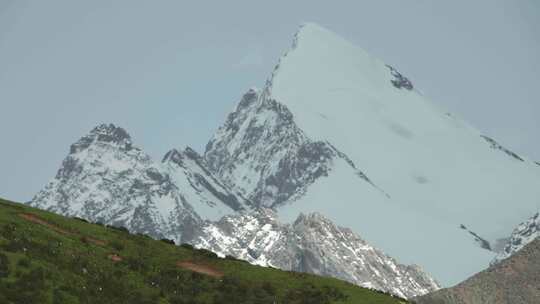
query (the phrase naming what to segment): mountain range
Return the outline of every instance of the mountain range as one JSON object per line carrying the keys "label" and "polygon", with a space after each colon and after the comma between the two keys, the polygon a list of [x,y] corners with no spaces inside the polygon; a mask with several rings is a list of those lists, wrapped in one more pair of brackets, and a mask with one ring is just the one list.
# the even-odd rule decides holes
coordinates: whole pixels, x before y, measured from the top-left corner
{"label": "mountain range", "polygon": [[211,249],[223,255],[232,255],[257,264],[332,276],[408,298],[424,294],[444,286],[451,286],[486,268],[497,255],[494,244],[511,233],[514,226],[538,210],[540,205],[540,167],[525,157],[518,155],[434,103],[417,90],[413,82],[393,67],[372,56],[330,31],[314,24],[305,24],[295,35],[291,47],[281,58],[262,89],[249,89],[200,154],[190,148],[170,150],[158,163],[133,144],[126,130],[112,124],[99,125],[73,145],[55,177],[31,200],[30,205],[58,213],[127,228],[132,231]]}
{"label": "mountain range", "polygon": [[[203,158],[190,148],[180,151],[174,149],[167,153],[161,163],[156,163],[133,144],[129,135],[125,130],[112,124],[104,124],[98,126],[71,146],[69,153],[55,177],[46,187],[35,196],[29,205],[67,216],[81,218],[94,222],[126,228],[132,232],[145,234],[157,239],[169,239],[178,244],[187,243],[216,252],[223,257],[232,256],[246,260],[255,264],[336,277],[366,287],[388,292],[406,298],[425,294],[439,288],[439,284],[419,267],[398,264],[395,260],[368,244],[350,230],[339,227],[319,214],[300,215],[293,225],[279,223],[276,212],[269,208],[255,207],[241,195],[219,181],[208,169]],[[351,263],[359,264],[352,269]],[[328,240],[324,244],[318,240]]]}

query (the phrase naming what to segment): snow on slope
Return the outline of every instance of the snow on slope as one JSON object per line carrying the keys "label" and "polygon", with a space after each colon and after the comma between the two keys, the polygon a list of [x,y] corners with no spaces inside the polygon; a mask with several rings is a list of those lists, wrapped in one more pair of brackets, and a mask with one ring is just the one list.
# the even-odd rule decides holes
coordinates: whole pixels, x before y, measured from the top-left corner
{"label": "snow on slope", "polygon": [[328,178],[318,180],[307,192],[305,196],[293,203],[285,206],[278,211],[283,221],[292,221],[297,214],[304,212],[320,212],[340,225],[351,228],[357,233],[361,233],[366,241],[380,248],[403,263],[421,265],[442,284],[452,284],[485,268],[493,257],[493,253],[479,247],[473,238],[456,224],[445,222],[429,215],[412,210],[394,198],[386,199],[376,195],[368,187],[352,178],[351,174],[341,167],[336,167],[333,172]]}
{"label": "snow on slope", "polygon": [[361,286],[381,290],[406,298],[422,295],[438,289],[440,285],[416,265],[403,265],[367,243],[349,229],[337,226],[320,214],[300,215],[292,225],[279,223],[277,214],[271,210],[263,208],[253,212],[227,216],[217,222],[208,222],[190,242],[197,247],[207,248],[223,256],[229,255],[246,260],[254,264],[277,267],[283,269],[311,273],[339,278]]}
{"label": "snow on slope", "polygon": [[[317,140],[329,140],[369,173],[373,180],[393,196],[399,197],[408,207],[463,220],[465,224],[470,223],[484,227],[474,228],[482,235],[493,235],[492,221],[496,219],[504,227],[500,231],[511,229],[515,220],[537,208],[540,191],[540,170],[529,161],[521,161],[509,156],[482,138],[480,133],[457,119],[451,117],[417,92],[395,88],[392,84],[393,77],[386,65],[332,33],[315,25],[311,24],[304,27],[297,36],[296,47],[283,57],[268,89],[271,97],[287,106],[295,117],[295,121],[308,137]],[[490,209],[506,209],[492,212],[496,218],[488,218],[482,213]],[[511,204],[517,199],[522,200],[517,204]],[[456,203],[465,208],[454,208]]]}
{"label": "snow on slope", "polygon": [[537,212],[536,214],[527,220],[521,223],[515,228],[503,249],[496,257],[491,264],[495,264],[511,256],[540,236],[540,213]]}
{"label": "snow on slope", "polygon": [[237,190],[247,196],[256,207],[276,207],[285,202],[294,200],[304,195],[308,187],[320,177],[327,176],[336,163],[344,164],[355,177],[370,185],[370,190],[377,192],[377,196],[385,193],[374,184],[365,173],[358,169],[354,163],[343,153],[326,141],[312,141],[297,127],[289,110],[284,106],[271,99],[266,98],[254,89],[250,89],[242,98],[235,111],[228,116],[227,120],[207,145],[205,155],[206,163],[228,186]]}
{"label": "snow on slope", "polygon": [[181,191],[184,197],[194,208],[201,217],[211,220],[217,220],[223,216],[238,211],[246,210],[250,207],[246,203],[244,198],[239,194],[232,192],[212,175],[205,166],[204,161],[195,151],[188,147],[182,152],[175,149],[168,152],[165,156],[162,162],[164,166],[176,185]]}
{"label": "snow on slope", "polygon": [[135,232],[145,233],[158,238],[165,237],[179,240],[184,230],[189,230],[189,226],[197,225],[201,220],[191,207],[180,194],[167,175],[141,150],[133,145],[129,135],[123,128],[104,124],[96,127],[87,135],[71,146],[70,153],[64,160],[54,179],[33,198],[29,205],[69,216],[75,216],[102,223],[123,226]]}
{"label": "snow on slope", "polygon": [[[514,223],[538,208],[540,193],[540,170],[534,163],[513,153],[432,103],[414,89],[412,83],[397,71],[331,32],[313,24],[306,24],[296,35],[291,49],[282,57],[261,93],[240,104],[208,144],[205,157],[210,167],[229,185],[237,185],[246,197],[257,197],[264,193],[263,205],[279,207],[280,216],[292,222],[300,212],[321,212],[340,225],[351,227],[371,243],[403,262],[421,264],[445,285],[456,283],[485,268],[494,254],[478,247],[467,232],[459,228],[461,224],[474,227],[475,232],[491,241],[509,233]],[[312,168],[324,168],[326,172],[299,184],[309,171],[301,165],[315,160],[298,157],[298,146],[316,142],[334,147],[369,178],[370,183],[354,177],[350,166],[336,160],[329,164],[324,156]],[[270,181],[283,176],[293,181],[293,194],[284,199]],[[299,144],[291,148],[290,139]]]}

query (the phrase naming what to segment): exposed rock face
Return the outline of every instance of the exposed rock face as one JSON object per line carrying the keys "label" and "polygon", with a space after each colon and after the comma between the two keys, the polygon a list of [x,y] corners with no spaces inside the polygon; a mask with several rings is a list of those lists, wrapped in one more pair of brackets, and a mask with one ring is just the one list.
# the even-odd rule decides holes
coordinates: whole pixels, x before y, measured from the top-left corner
{"label": "exposed rock face", "polygon": [[492,251],[492,247],[490,243],[488,241],[481,237],[476,233],[468,229],[465,225],[461,224],[460,227],[462,229],[468,232],[474,239],[477,244],[482,248],[487,250]]}
{"label": "exposed rock face", "polygon": [[357,176],[372,184],[366,175],[356,168],[355,164],[343,153],[326,141],[314,141],[308,138],[300,128],[295,124],[292,114],[287,107],[269,98],[265,92],[259,94],[256,90],[252,89],[245,94],[234,112],[230,113],[225,123],[216,133],[207,145],[204,157],[210,169],[215,173],[230,187],[236,189],[246,196],[258,207],[276,207],[287,201],[293,201],[302,195],[312,183],[320,177],[328,176],[335,161],[344,161],[357,172]]}
{"label": "exposed rock face", "polygon": [[393,86],[399,89],[403,88],[407,90],[411,90],[414,88],[411,82],[393,67],[389,65],[385,65],[390,69],[392,75],[394,79],[390,81],[392,82]]}
{"label": "exposed rock face", "polygon": [[336,226],[331,221],[319,214],[300,215],[292,225],[279,223],[274,212],[269,209],[260,209],[255,212],[228,216],[217,222],[208,223],[200,230],[201,234],[189,241],[196,246],[209,249],[223,256],[230,255],[263,266],[271,266],[287,270],[306,272],[343,279],[358,285],[385,291],[403,297],[411,297],[427,293],[440,288],[437,282],[415,265],[410,266],[398,264],[395,260],[367,243],[349,229]]}
{"label": "exposed rock face", "polygon": [[535,239],[509,258],[503,260],[484,271],[477,274],[454,287],[440,290],[422,297],[415,299],[416,303],[421,304],[484,304],[488,303],[493,304],[521,304],[540,303],[540,239]]}
{"label": "exposed rock face", "polygon": [[540,236],[540,213],[536,213],[536,214],[526,221],[520,224],[515,228],[506,244],[503,249],[496,257],[491,264],[495,264],[509,257],[514,254],[520,250],[525,246]]}
{"label": "exposed rock face", "polygon": [[499,150],[503,152],[517,160],[521,161],[522,162],[524,161],[520,156],[501,145],[498,142],[491,138],[487,136],[483,135],[481,135],[482,138],[489,143],[492,149]]}

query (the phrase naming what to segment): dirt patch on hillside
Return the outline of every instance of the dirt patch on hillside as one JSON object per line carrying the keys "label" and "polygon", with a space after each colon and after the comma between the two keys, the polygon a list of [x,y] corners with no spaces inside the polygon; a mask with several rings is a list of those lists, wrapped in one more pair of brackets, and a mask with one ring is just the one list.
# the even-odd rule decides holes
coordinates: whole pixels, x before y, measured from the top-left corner
{"label": "dirt patch on hillside", "polygon": [[68,235],[74,235],[74,233],[72,233],[66,230],[60,228],[55,225],[50,223],[43,219],[33,214],[27,213],[19,213],[19,216],[31,222],[39,224],[47,227],[61,234]]}
{"label": "dirt patch on hillside", "polygon": [[45,220],[34,214],[28,213],[19,213],[20,217],[26,220],[46,227],[56,232],[64,235],[73,236],[81,236],[87,241],[94,244],[101,246],[105,246],[106,242],[101,240],[90,237],[83,236],[78,233],[68,231],[57,226]]}
{"label": "dirt patch on hillside", "polygon": [[92,243],[96,245],[102,246],[106,246],[108,244],[105,241],[89,237],[83,236],[84,240],[88,242]]}
{"label": "dirt patch on hillside", "polygon": [[207,265],[197,263],[190,261],[179,261],[176,265],[185,269],[191,270],[191,271],[210,276],[216,278],[220,278],[224,276],[224,273],[220,271],[214,267]]}
{"label": "dirt patch on hillside", "polygon": [[122,257],[116,254],[112,254],[108,255],[108,258],[114,262],[120,262],[124,259]]}

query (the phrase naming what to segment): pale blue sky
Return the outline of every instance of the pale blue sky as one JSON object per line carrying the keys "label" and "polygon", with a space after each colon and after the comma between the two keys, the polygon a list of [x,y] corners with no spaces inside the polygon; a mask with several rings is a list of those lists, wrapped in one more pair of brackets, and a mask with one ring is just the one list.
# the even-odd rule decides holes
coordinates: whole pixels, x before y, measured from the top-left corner
{"label": "pale blue sky", "polygon": [[70,145],[100,122],[113,122],[126,128],[137,144],[158,160],[169,148],[189,145],[200,151],[245,90],[253,86],[262,86],[280,55],[287,49],[299,24],[308,21],[318,23],[341,35],[397,68],[428,96],[517,152],[540,161],[540,94],[538,90],[540,75],[540,3],[534,0],[513,1],[497,0],[423,1],[419,0],[327,1],[150,1],[0,0],[0,147],[0,196],[21,201],[30,199],[56,172]]}

